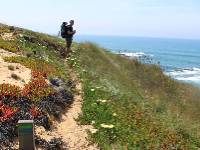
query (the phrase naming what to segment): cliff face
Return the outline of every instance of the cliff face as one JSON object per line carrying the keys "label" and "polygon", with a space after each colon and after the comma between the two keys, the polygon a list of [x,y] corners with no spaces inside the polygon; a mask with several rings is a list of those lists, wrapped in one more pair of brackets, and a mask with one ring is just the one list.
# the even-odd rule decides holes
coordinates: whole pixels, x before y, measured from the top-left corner
{"label": "cliff face", "polygon": [[[0,25],[0,47],[1,51],[0,76],[0,135],[1,147],[5,149],[17,134],[11,131],[16,131],[16,123],[19,118],[34,119],[37,124],[37,128],[38,134],[37,141],[43,149],[48,148],[50,140],[56,136],[59,139],[53,140],[54,144],[62,142],[71,149],[98,149],[95,145],[90,145],[89,141],[84,139],[87,137],[85,129],[89,130],[89,138],[91,142],[95,142],[101,149],[196,149],[200,146],[198,125],[200,121],[199,116],[200,100],[199,90],[189,85],[180,83],[163,74],[162,70],[157,65],[144,65],[136,60],[132,60],[109,52],[91,43],[73,43],[71,58],[64,60],[60,58],[60,50],[65,49],[65,42],[60,39],[47,35],[19,28],[4,25]],[[61,124],[57,122],[64,113],[66,116]],[[65,110],[69,110],[70,114],[65,114]],[[80,83],[83,88],[76,88]],[[42,137],[48,139],[47,141],[41,140]],[[52,132],[48,132],[47,129],[52,129]],[[76,122],[73,118],[75,114]],[[9,136],[5,135],[9,132]],[[27,112],[28,116],[24,115]],[[12,112],[8,114],[5,112]]]}

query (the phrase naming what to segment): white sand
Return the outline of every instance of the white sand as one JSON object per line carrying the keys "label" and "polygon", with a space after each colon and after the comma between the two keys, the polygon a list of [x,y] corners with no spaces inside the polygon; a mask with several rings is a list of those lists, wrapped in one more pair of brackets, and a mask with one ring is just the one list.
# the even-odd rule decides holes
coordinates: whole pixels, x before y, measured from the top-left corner
{"label": "white sand", "polygon": [[[0,84],[7,83],[15,85],[22,87],[24,86],[24,84],[29,82],[31,78],[31,70],[22,65],[18,63],[9,63],[4,61],[3,58],[4,57],[18,56],[15,53],[9,52],[2,49],[0,49]],[[11,75],[12,73],[15,74],[21,78],[18,80],[12,78]],[[9,70],[8,67],[10,65],[14,66],[14,71]],[[24,80],[24,82],[21,81]],[[19,69],[16,69],[17,68]]]}

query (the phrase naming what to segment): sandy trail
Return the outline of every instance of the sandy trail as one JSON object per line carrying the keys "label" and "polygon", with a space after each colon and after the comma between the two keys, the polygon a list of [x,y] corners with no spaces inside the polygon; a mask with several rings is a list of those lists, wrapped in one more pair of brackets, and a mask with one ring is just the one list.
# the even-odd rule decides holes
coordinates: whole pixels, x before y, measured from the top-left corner
{"label": "sandy trail", "polygon": [[[75,121],[78,117],[81,112],[82,105],[83,101],[82,94],[82,86],[80,82],[78,82],[75,78],[76,82],[76,88],[78,92],[79,90],[78,94],[75,95],[73,104],[72,105],[70,109],[63,115],[62,120],[60,123],[56,123],[55,125],[55,129],[51,132],[45,132],[44,128],[40,127],[41,128],[36,128],[36,133],[46,140],[49,140],[53,138],[53,137],[57,137],[57,138],[61,137],[63,141],[63,142],[68,146],[64,147],[70,150],[96,150],[100,149],[97,146],[97,145],[90,143],[87,139],[87,130],[94,132],[97,130],[92,127],[93,126],[87,125],[78,125],[76,121]],[[75,75],[72,76],[75,77]]]}
{"label": "sandy trail", "polygon": [[[62,138],[63,141],[66,149],[73,150],[98,150],[97,145],[95,145],[91,143],[87,139],[87,130],[93,132],[97,131],[92,126],[88,125],[80,125],[75,121],[78,117],[81,112],[82,105],[83,101],[82,94],[82,86],[80,82],[76,79],[76,75],[72,73],[71,77],[76,83],[76,88],[77,92],[74,97],[74,101],[70,108],[62,117],[62,121],[60,122],[55,122],[55,128],[50,132],[44,131],[46,130],[42,127],[36,127],[36,131],[37,135],[39,135],[47,141],[55,137],[58,138]],[[31,77],[31,70],[20,64],[16,63],[9,63],[4,61],[2,57],[7,57],[18,56],[17,54],[6,51],[7,50],[0,49],[0,84],[5,83],[7,83],[19,86],[23,88],[24,84],[28,83],[30,81]],[[16,80],[10,77],[12,73],[16,74],[21,78],[20,80]],[[10,65],[14,66],[15,69],[12,71],[8,69],[9,64]],[[18,141],[16,146],[17,147],[18,143]],[[24,80],[24,82],[21,81]]]}

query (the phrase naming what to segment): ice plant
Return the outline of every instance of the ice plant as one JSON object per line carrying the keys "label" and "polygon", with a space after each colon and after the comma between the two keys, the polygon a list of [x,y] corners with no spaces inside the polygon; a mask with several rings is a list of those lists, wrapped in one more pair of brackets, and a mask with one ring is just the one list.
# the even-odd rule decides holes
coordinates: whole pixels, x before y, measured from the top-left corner
{"label": "ice plant", "polygon": [[32,72],[32,77],[31,81],[27,84],[25,86],[22,92],[24,97],[25,96],[29,98],[29,99],[33,99],[37,100],[45,96],[47,96],[54,93],[54,90],[50,87],[45,79],[46,78],[44,73],[38,72],[34,71],[36,72]]}
{"label": "ice plant", "polygon": [[18,110],[19,109],[13,110],[12,108],[5,105],[1,103],[0,104],[0,119],[1,123],[3,121],[5,121],[14,115]]}
{"label": "ice plant", "polygon": [[30,110],[31,113],[34,118],[40,115],[40,112],[35,108],[37,107],[32,107]]}
{"label": "ice plant", "polygon": [[0,85],[0,98],[5,97],[3,96],[8,96],[15,99],[20,96],[21,88],[17,86],[3,83],[4,84]]}

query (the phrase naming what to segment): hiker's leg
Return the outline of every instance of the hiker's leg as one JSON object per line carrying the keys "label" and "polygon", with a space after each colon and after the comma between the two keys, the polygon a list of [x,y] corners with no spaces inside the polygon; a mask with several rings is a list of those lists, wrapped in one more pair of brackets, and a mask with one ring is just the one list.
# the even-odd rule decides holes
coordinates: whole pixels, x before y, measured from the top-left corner
{"label": "hiker's leg", "polygon": [[67,48],[60,50],[60,55],[62,58],[66,58],[66,50]]}
{"label": "hiker's leg", "polygon": [[67,42],[67,53],[66,51],[68,57],[68,55],[69,55],[71,51],[72,39],[68,39],[66,40]]}
{"label": "hiker's leg", "polygon": [[66,58],[67,54],[67,39],[65,39],[66,43],[66,48],[60,50],[60,54],[62,58]]}

